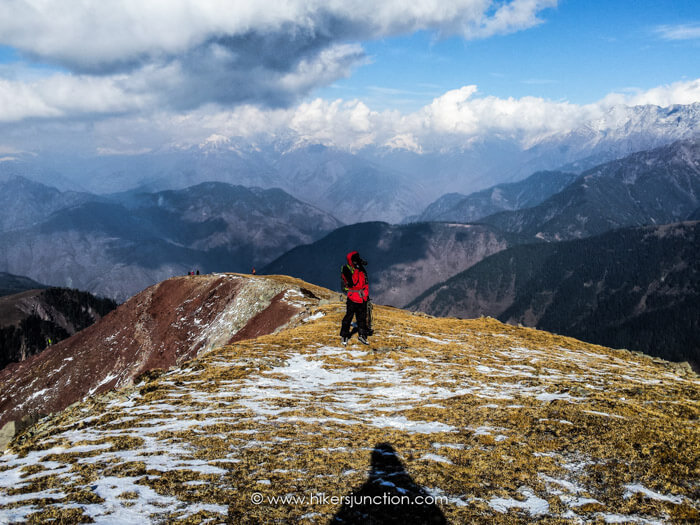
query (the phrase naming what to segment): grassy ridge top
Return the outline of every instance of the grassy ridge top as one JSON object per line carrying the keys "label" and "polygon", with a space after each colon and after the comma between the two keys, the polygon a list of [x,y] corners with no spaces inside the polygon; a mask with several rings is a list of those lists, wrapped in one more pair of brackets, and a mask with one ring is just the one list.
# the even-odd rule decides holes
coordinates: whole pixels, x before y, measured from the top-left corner
{"label": "grassy ridge top", "polygon": [[[376,519],[401,516],[407,508],[393,505],[355,508],[322,498],[366,494],[366,486],[379,487],[393,495],[421,493],[445,498],[430,510],[433,522],[475,523],[559,523],[577,520],[698,520],[700,381],[691,371],[659,360],[597,346],[535,330],[508,326],[489,318],[474,320],[436,319],[386,307],[376,307],[372,349],[355,343],[341,348],[337,334],[344,307],[339,302],[316,307],[297,328],[218,349],[169,372],[148,375],[139,385],[77,404],[15,441],[13,452],[0,458],[0,520],[39,522],[62,518],[67,521],[257,523],[283,522],[312,523],[344,522],[369,510]],[[391,467],[378,468],[373,458],[391,449]],[[285,502],[273,499],[289,495],[307,499]]]}

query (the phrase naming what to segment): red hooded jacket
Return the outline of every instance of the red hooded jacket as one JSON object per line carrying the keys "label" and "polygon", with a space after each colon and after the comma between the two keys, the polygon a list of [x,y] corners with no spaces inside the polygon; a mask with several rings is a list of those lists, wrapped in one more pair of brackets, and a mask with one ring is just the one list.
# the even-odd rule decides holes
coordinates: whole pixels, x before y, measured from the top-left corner
{"label": "red hooded jacket", "polygon": [[366,302],[369,298],[369,289],[366,274],[354,266],[352,260],[353,255],[357,254],[357,251],[353,251],[346,254],[346,259],[351,272],[352,272],[352,280],[348,284],[347,296],[349,300],[358,303]]}

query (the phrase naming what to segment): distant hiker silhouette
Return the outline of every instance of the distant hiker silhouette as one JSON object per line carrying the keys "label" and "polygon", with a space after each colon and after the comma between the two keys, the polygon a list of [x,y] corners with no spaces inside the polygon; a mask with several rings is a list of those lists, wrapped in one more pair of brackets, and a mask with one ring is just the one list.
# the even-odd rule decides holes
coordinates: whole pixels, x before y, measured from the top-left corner
{"label": "distant hiker silhouette", "polygon": [[252,275],[256,275],[256,270],[254,266],[252,269]]}
{"label": "distant hiker silhouette", "polygon": [[415,482],[405,470],[393,447],[387,443],[377,444],[372,453],[372,464],[368,480],[358,489],[348,495],[348,499],[328,525],[354,524],[373,525],[395,524],[404,525],[438,525],[447,523],[445,516],[426,491]]}

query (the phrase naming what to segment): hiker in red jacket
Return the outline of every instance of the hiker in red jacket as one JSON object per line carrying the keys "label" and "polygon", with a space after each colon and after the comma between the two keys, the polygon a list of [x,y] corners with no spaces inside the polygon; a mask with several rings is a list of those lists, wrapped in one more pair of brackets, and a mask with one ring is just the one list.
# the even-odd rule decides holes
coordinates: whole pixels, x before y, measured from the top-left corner
{"label": "hiker in red jacket", "polygon": [[343,290],[347,293],[346,313],[342,321],[340,334],[343,345],[346,345],[351,335],[350,327],[353,316],[356,317],[358,330],[358,340],[363,344],[368,345],[367,337],[369,336],[369,330],[367,324],[367,306],[369,299],[369,291],[367,273],[365,269],[366,261],[362,260],[357,251],[352,251],[346,255],[347,264],[343,266],[342,271]]}

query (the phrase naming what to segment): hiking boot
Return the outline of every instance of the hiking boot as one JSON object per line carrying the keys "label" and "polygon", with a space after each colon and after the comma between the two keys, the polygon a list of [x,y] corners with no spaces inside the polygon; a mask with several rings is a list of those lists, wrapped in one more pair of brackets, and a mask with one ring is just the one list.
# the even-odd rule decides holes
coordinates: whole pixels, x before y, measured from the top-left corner
{"label": "hiking boot", "polygon": [[365,345],[369,345],[369,343],[365,337],[361,335],[358,337],[359,342]]}
{"label": "hiking boot", "polygon": [[341,340],[341,342],[343,346],[347,346],[348,341],[348,337],[342,337]]}

